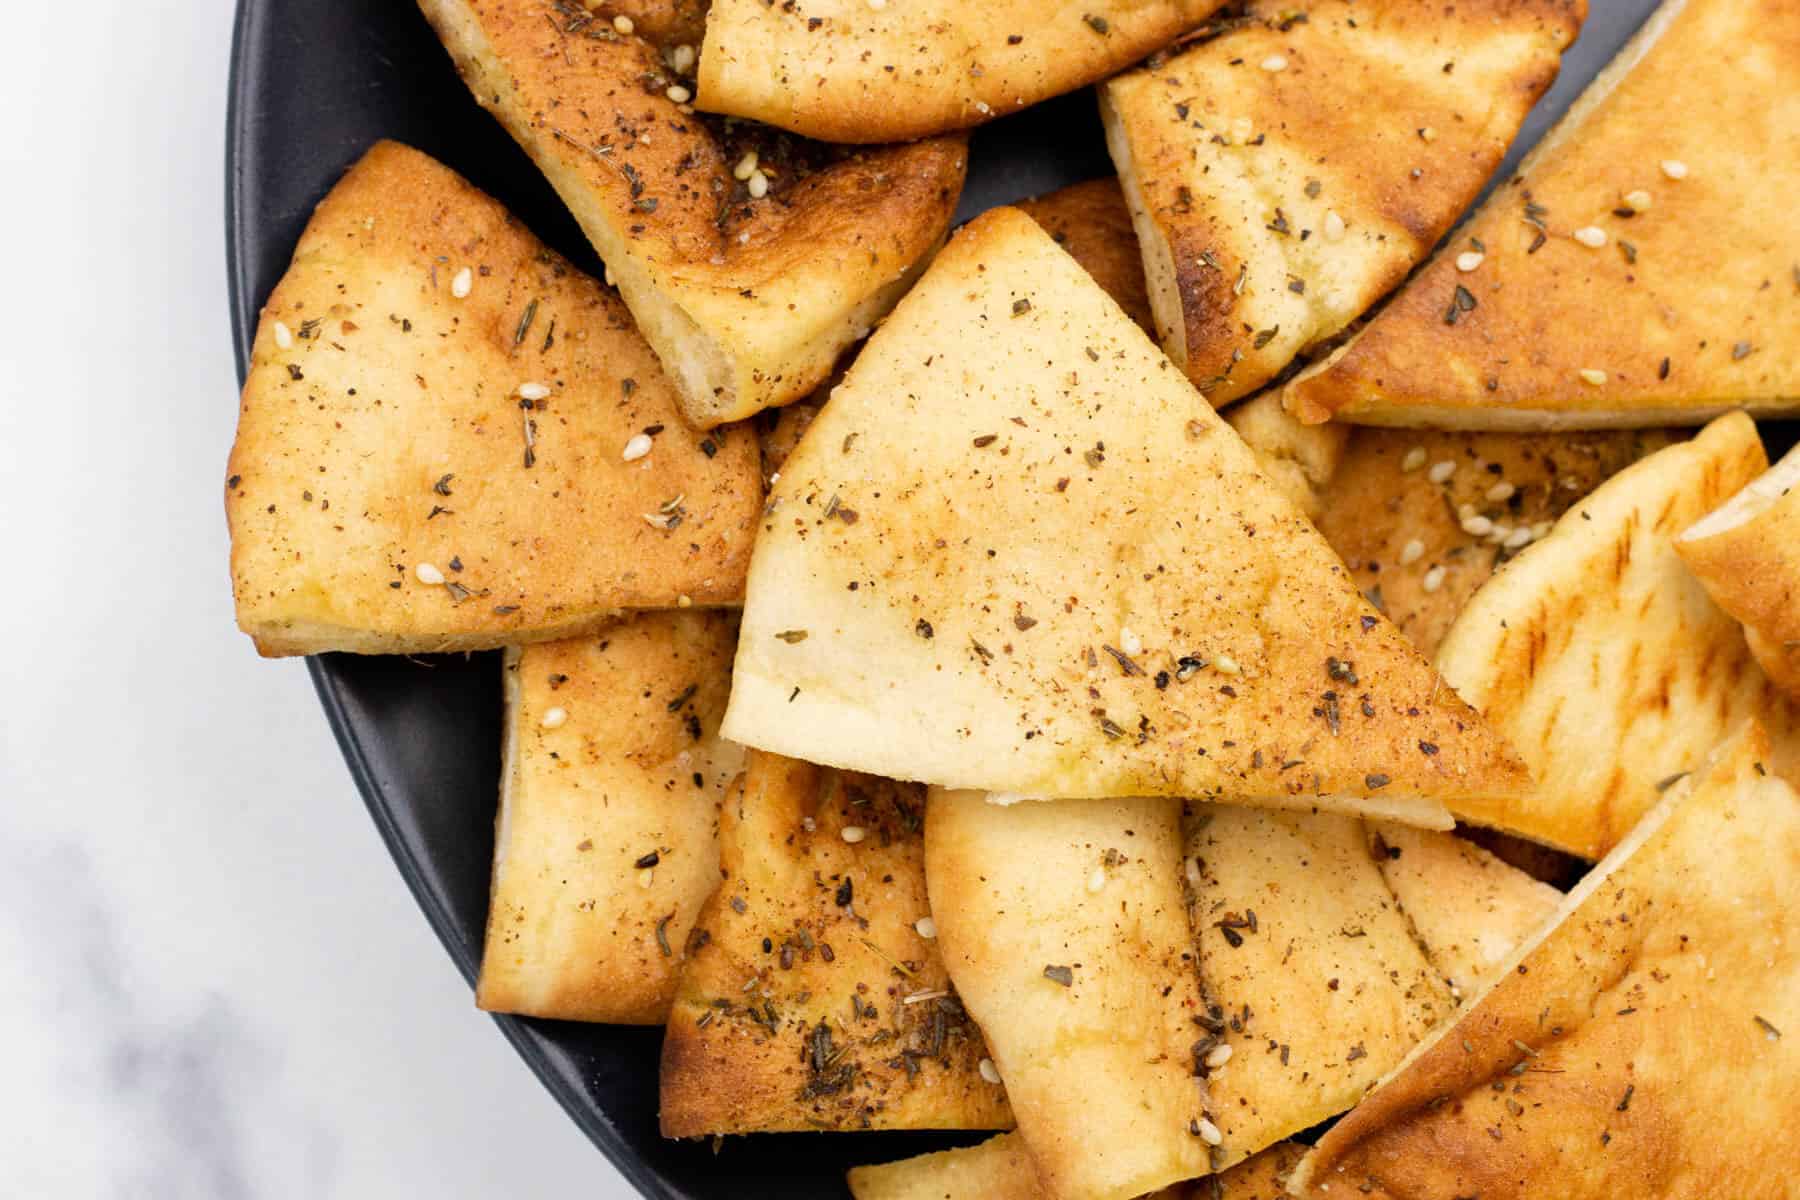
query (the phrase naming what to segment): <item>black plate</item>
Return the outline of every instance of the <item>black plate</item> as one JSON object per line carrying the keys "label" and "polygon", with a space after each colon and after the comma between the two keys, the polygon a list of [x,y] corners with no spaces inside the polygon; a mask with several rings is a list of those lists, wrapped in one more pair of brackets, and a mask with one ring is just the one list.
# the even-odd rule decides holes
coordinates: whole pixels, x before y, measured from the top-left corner
{"label": "black plate", "polygon": [[[398,138],[436,156],[506,203],[546,240],[592,270],[598,262],[553,192],[500,128],[476,107],[416,9],[404,0],[240,0],[232,58],[227,143],[226,215],[234,346],[241,380],[258,310],[275,284],[315,203],[377,137]],[[486,915],[499,756],[500,688],[496,655],[415,660],[331,655],[309,660],[318,695],[375,822],[424,913],[465,978],[474,981]],[[790,1200],[844,1196],[843,1169],[976,1139],[932,1134],[784,1135],[731,1139],[717,1156],[706,1145],[665,1143],[656,1130],[658,1031],[499,1017],[495,1023],[579,1125],[634,1185],[655,1200]],[[1110,171],[1092,95],[1084,91],[993,124],[976,134],[960,216]],[[1654,0],[1596,0],[1586,31],[1565,59],[1561,80],[1529,120],[1513,155],[1535,140],[1654,7]]]}

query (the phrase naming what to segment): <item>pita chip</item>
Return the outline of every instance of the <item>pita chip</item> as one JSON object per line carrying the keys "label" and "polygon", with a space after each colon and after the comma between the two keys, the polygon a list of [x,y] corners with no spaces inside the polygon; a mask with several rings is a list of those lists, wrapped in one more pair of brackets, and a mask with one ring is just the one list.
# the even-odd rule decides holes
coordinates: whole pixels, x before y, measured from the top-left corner
{"label": "pita chip", "polygon": [[1103,85],[1100,92],[1109,145],[1135,218],[1162,345],[1216,406],[1255,392],[1292,360],[1338,334],[1422,260],[1481,191],[1536,99],[1549,87],[1585,16],[1585,0],[1477,0],[1426,9],[1412,0],[1321,0],[1298,9],[1284,0],[1254,0],[1245,17]]}
{"label": "pita chip", "polygon": [[1800,745],[1800,710],[1756,666],[1737,623],[1715,605],[1675,552],[1676,537],[1765,471],[1766,457],[1752,420],[1737,413],[1711,423],[1694,439],[1662,449],[1618,473],[1562,517],[1550,532],[1479,589],[1447,633],[1436,656],[1443,677],[1526,755],[1539,786],[1520,797],[1453,807],[1466,820],[1520,834],[1585,857],[1597,858],[1621,838],[1675,779],[1699,766],[1713,745],[1749,716],[1761,719],[1787,755]]}
{"label": "pita chip", "polygon": [[1349,447],[1352,428],[1341,424],[1305,425],[1286,412],[1276,394],[1269,391],[1231,409],[1225,419],[1257,457],[1258,465],[1294,506],[1317,525],[1324,514],[1331,483]]}
{"label": "pita chip", "polygon": [[1421,949],[1369,850],[1361,821],[1331,814],[1306,814],[1202,804],[1187,817],[1187,872],[1191,919],[1208,1006],[1192,1057],[1206,1075],[1213,1120],[1223,1137],[1214,1165],[1226,1166],[1349,1108],[1455,1006],[1455,1000]]}
{"label": "pita chip", "polygon": [[1020,1133],[1037,1166],[1040,1186],[1051,1200],[1124,1200],[1210,1171],[1206,1094],[1190,1052],[1200,1008],[1199,986],[1179,882],[1180,806],[1169,800],[1096,800],[998,805],[979,792],[932,792],[927,811],[925,858],[931,908],[949,977],[987,1040],[994,1078],[1004,1079]]}
{"label": "pita chip", "polygon": [[1768,471],[1681,534],[1676,540],[1676,551],[1719,606],[1742,623],[1749,646],[1765,673],[1791,696],[1800,700],[1800,449],[1794,449]]}
{"label": "pita chip", "polygon": [[1735,736],[1697,777],[1680,783],[1568,897],[1557,915],[1508,961],[1490,988],[1322,1138],[1288,1182],[1295,1195],[1349,1200],[1478,1195],[1486,1200],[1542,1196],[1548,1180],[1562,1200],[1647,1196],[1678,1200],[1727,1196],[1752,1200],[1792,1196],[1794,1165],[1788,1126],[1800,1101],[1800,1075],[1792,1032],[1800,1023],[1800,916],[1795,889],[1800,873],[1800,794],[1773,770],[1760,729]]}
{"label": "pita chip", "polygon": [[[1048,1200],[1048,1194],[1038,1185],[1035,1166],[1020,1134],[1008,1132],[974,1146],[922,1155],[892,1163],[854,1168],[847,1175],[854,1200]],[[1217,1175],[1177,1184],[1152,1194],[1144,1200],[1283,1200],[1286,1178],[1307,1148],[1297,1143],[1283,1142]]]}
{"label": "pita chip", "polygon": [[487,934],[476,999],[485,1010],[559,1019],[627,1024],[662,1024],[675,991],[682,947],[703,903],[719,884],[718,812],[721,797],[742,762],[742,750],[718,737],[718,723],[727,691],[735,624],[729,613],[691,612],[649,613],[625,620],[596,636],[512,650],[506,655],[502,783]]}
{"label": "pita chip", "polygon": [[720,832],[723,881],[695,922],[662,1050],[661,1127],[667,1137],[791,1130],[992,1129],[1012,1126],[1004,1090],[978,1069],[988,1052],[949,984],[930,921],[923,857],[924,789],[752,752],[743,777],[724,804]]}
{"label": "pita chip", "polygon": [[642,30],[624,13],[609,17],[579,5],[535,0],[419,0],[473,94],[507,129],[553,184],[596,249],[679,393],[686,419],[703,430],[805,396],[824,379],[843,350],[868,330],[902,293],[944,234],[960,194],[966,163],[965,146],[956,137],[849,153],[811,144],[743,123],[721,123],[692,113],[693,82],[670,62],[692,63],[669,41],[693,35],[677,21],[646,20]]}
{"label": "pita chip", "polygon": [[[481,649],[590,634],[625,610],[733,603],[740,597],[760,495],[754,438],[736,429],[711,435],[710,452],[680,422],[674,391],[621,303],[536,240],[497,203],[422,153],[385,141],[372,148],[319,205],[262,313],[246,378],[225,486],[238,623],[265,656],[324,653],[412,654]],[[652,452],[632,459],[629,450],[646,428]]]}
{"label": "pita chip", "polygon": [[713,0],[699,62],[699,106],[711,111],[746,117],[831,142],[902,141],[973,126],[1102,79],[1161,48],[1220,8],[1222,0],[995,0],[977,5],[931,0],[875,5],[865,0],[810,0],[801,4],[772,5],[760,0]]}
{"label": "pita chip", "polygon": [[1428,265],[1351,342],[1285,388],[1288,407],[1311,422],[1336,417],[1370,424],[1517,430],[1697,424],[1732,408],[1777,414],[1800,405],[1800,359],[1785,350],[1800,339],[1800,293],[1792,284],[1795,252],[1788,201],[1800,172],[1800,91],[1790,84],[1800,67],[1800,8],[1785,0],[1667,0],[1525,161]]}
{"label": "pita chip", "polygon": [[1463,837],[1381,822],[1369,830],[1375,858],[1387,887],[1401,908],[1434,969],[1449,983],[1455,996],[1472,994],[1560,904],[1563,894]]}
{"label": "pita chip", "polygon": [[1153,335],[1154,327],[1142,263],[1129,209],[1116,178],[1103,178],[1076,184],[1038,198],[1021,202],[1016,206],[1034,219],[1140,327]]}
{"label": "pita chip", "polygon": [[785,465],[758,536],[726,729],[733,740],[811,761],[954,787],[1045,797],[1232,795],[1247,802],[1345,808],[1446,828],[1445,799],[1523,790],[1527,777],[1515,758],[1356,591],[1322,539],[1262,476],[1252,455],[1125,315],[1029,217],[1001,208],[963,229],[865,349]]}

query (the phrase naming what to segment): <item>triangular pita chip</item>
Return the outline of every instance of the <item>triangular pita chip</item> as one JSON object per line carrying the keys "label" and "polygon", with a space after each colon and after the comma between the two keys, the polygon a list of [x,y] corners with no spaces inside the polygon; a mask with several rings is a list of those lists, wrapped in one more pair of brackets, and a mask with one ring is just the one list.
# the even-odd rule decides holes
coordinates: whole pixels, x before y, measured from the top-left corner
{"label": "triangular pita chip", "polygon": [[[1035,1167],[1021,1134],[1001,1134],[975,1146],[933,1153],[881,1165],[852,1168],[847,1178],[854,1200],[1049,1200],[1038,1181]],[[1144,1200],[1283,1200],[1285,1179],[1307,1149],[1298,1143],[1282,1142],[1224,1172],[1175,1185],[1152,1194]]]}
{"label": "triangular pita chip", "polygon": [[692,56],[671,45],[666,56],[649,38],[683,36],[648,20],[641,31],[624,13],[611,17],[576,4],[527,0],[419,0],[477,100],[497,117],[549,178],[595,247],[679,391],[688,420],[705,429],[805,395],[824,379],[839,354],[892,306],[946,230],[961,190],[967,155],[960,139],[942,139],[852,154],[809,144],[743,123],[723,123],[696,115],[687,102],[693,84],[672,62],[691,70]]}
{"label": "triangular pita chip", "polygon": [[320,204],[263,311],[244,388],[226,496],[239,624],[268,656],[342,651],[395,654],[478,649],[579,635],[601,627],[625,609],[732,603],[740,596],[760,494],[754,436],[737,430],[697,436],[681,424],[673,389],[619,300],[540,244],[497,203],[416,150],[384,142],[371,149]]}
{"label": "triangular pita chip", "polygon": [[1320,537],[1262,476],[1252,455],[1122,312],[1027,216],[1001,208],[970,223],[870,342],[784,467],[756,546],[726,732],[735,740],[817,762],[953,786],[1037,796],[1228,795],[1254,802],[1350,808],[1446,827],[1441,799],[1521,790],[1527,780],[1516,759],[1356,591]]}
{"label": "triangular pita chip", "polygon": [[1076,184],[1038,198],[1021,202],[1016,206],[1034,219],[1141,328],[1153,334],[1154,326],[1144,273],[1130,214],[1117,179],[1103,178]]}
{"label": "triangular pita chip", "polygon": [[1225,419],[1254,454],[1261,469],[1297,509],[1317,525],[1324,506],[1329,485],[1346,452],[1352,430],[1348,426],[1333,424],[1307,425],[1296,420],[1282,408],[1277,394],[1268,392],[1231,409]]}
{"label": "triangular pita chip", "polygon": [[752,752],[742,781],[724,803],[720,834],[724,880],[695,924],[661,1055],[661,1126],[666,1137],[786,1130],[995,1129],[1013,1124],[1003,1089],[979,1071],[988,1051],[951,989],[930,926],[923,856],[924,789]]}
{"label": "triangular pita chip", "polygon": [[730,613],[644,613],[597,636],[508,651],[504,674],[506,708],[500,806],[486,943],[476,999],[487,1010],[569,1020],[658,1025],[668,1014],[687,933],[719,881],[718,815],[720,799],[744,758],[741,749],[716,735],[726,695],[735,629]]}
{"label": "triangular pita chip", "polygon": [[1562,1200],[1792,1197],[1796,1165],[1790,1128],[1800,1097],[1794,1030],[1800,1027],[1800,795],[1768,765],[1766,740],[1756,730],[1735,739],[1698,783],[1683,783],[1567,898],[1559,916],[1508,962],[1494,985],[1322,1138],[1289,1182],[1296,1195],[1352,1200],[1466,1196],[1495,1200],[1553,1195]]}
{"label": "triangular pita chip", "polygon": [[1585,0],[1494,0],[1426,8],[1413,0],[1321,0],[1298,7],[1284,0],[1253,0],[1244,19],[1224,22],[1216,34],[1104,84],[1101,93],[1109,145],[1136,219],[1152,301],[1164,346],[1215,405],[1253,393],[1301,353],[1334,336],[1407,276],[1480,192],[1532,105],[1556,77],[1561,54],[1580,30]]}
{"label": "triangular pita chip", "polygon": [[1764,471],[1767,461],[1752,420],[1736,413],[1719,419],[1690,441],[1668,447],[1623,470],[1564,515],[1554,528],[1477,591],[1442,642],[1436,661],[1446,680],[1512,740],[1530,763],[1539,786],[1521,797],[1453,806],[1459,815],[1596,859],[1624,835],[1676,776],[1695,768],[1726,733],[1750,715],[1761,719],[1788,754],[1800,748],[1800,707],[1785,699],[1756,666],[1737,623],[1713,603],[1676,554],[1675,537]]}
{"label": "triangular pita chip", "polygon": [[1209,1008],[1192,1053],[1206,1074],[1214,1121],[1224,1138],[1214,1164],[1226,1166],[1349,1108],[1455,1006],[1451,993],[1427,959],[1369,850],[1363,823],[1351,818],[1203,804],[1187,817],[1189,911]]}
{"label": "triangular pita chip", "polygon": [[867,0],[820,0],[772,5],[764,0],[713,0],[699,62],[699,105],[709,110],[750,118],[833,142],[902,141],[978,124],[1106,77],[1162,47],[1221,7],[1223,0],[993,0],[977,4],[924,0],[874,4]]}
{"label": "triangular pita chip", "polygon": [[1381,822],[1370,830],[1381,874],[1435,970],[1450,984],[1454,996],[1473,994],[1533,931],[1561,904],[1562,894],[1462,837]]}
{"label": "triangular pita chip", "polygon": [[1168,800],[1089,800],[997,806],[979,792],[932,792],[927,811],[925,858],[932,912],[949,976],[984,1036],[1047,1196],[1055,1200],[1124,1200],[1209,1171],[1205,1089],[1190,1054],[1201,999],[1180,884],[1180,805]]}
{"label": "triangular pita chip", "polygon": [[1675,541],[1677,552],[1701,581],[1715,602],[1744,625],[1747,642],[1766,674],[1792,696],[1800,700],[1800,451],[1799,447],[1717,509],[1683,532]]}
{"label": "triangular pita chip", "polygon": [[1288,406],[1310,421],[1337,417],[1372,424],[1499,429],[1634,427],[1698,422],[1732,408],[1785,412],[1800,404],[1800,290],[1794,283],[1795,249],[1787,200],[1800,176],[1800,7],[1787,0],[1667,0],[1522,165],[1428,266],[1341,351],[1285,389]]}

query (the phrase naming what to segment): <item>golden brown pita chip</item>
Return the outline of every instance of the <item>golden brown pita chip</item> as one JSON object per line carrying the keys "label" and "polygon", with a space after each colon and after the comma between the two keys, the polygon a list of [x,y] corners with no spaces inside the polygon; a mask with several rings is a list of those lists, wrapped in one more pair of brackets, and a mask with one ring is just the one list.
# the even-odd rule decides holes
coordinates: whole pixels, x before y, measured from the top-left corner
{"label": "golden brown pita chip", "polygon": [[1800,795],[1771,769],[1766,740],[1754,729],[1734,739],[1695,783],[1680,784],[1568,898],[1558,918],[1514,956],[1488,991],[1323,1137],[1289,1182],[1296,1195],[1386,1200],[1477,1195],[1486,1200],[1554,1195],[1561,1200],[1791,1197],[1795,1162],[1788,1130],[1800,1099],[1793,1030],[1800,1026],[1800,919]]}
{"label": "golden brown pita chip", "polygon": [[1766,675],[1800,700],[1800,449],[1794,449],[1766,473],[1750,483],[1719,508],[1690,527],[1676,539],[1676,550],[1719,606],[1743,623],[1747,642]]}
{"label": "golden brown pita chip", "polygon": [[1083,182],[1016,205],[1037,222],[1146,333],[1155,333],[1142,263],[1130,213],[1117,179],[1106,178]]}
{"label": "golden brown pita chip", "polygon": [[[1020,1134],[1010,1133],[997,1136],[975,1146],[922,1155],[892,1163],[854,1168],[847,1175],[854,1200],[1047,1200],[1048,1194],[1039,1186],[1035,1166]],[[1283,1200],[1285,1179],[1307,1148],[1299,1143],[1282,1142],[1220,1174],[1178,1184],[1152,1194],[1144,1200]]]}
{"label": "golden brown pita chip", "polygon": [[682,945],[703,903],[719,884],[718,814],[720,799],[743,759],[742,749],[717,737],[718,721],[728,689],[735,624],[730,613],[651,613],[625,620],[597,636],[509,651],[503,673],[507,706],[492,893],[477,1002],[483,1009],[559,1019],[636,1024],[662,1023],[675,992]]}
{"label": "golden brown pita chip", "polygon": [[1319,0],[1299,8],[1284,0],[1253,0],[1244,20],[1102,86],[1108,142],[1135,217],[1162,345],[1214,404],[1223,406],[1256,390],[1300,354],[1333,337],[1407,276],[1480,192],[1532,105],[1556,77],[1561,53],[1580,31],[1586,0],[1471,0],[1426,10],[1414,0]]}
{"label": "golden brown pita chip", "polygon": [[953,786],[1037,796],[1230,795],[1245,802],[1345,808],[1447,827],[1442,799],[1520,790],[1527,780],[1515,757],[1359,596],[1323,540],[1262,476],[1252,455],[1112,301],[1025,215],[1006,208],[985,214],[961,231],[866,348],[784,467],[756,547],[727,727],[734,740],[812,761]]}
{"label": "golden brown pita chip", "polygon": [[704,429],[804,396],[823,380],[841,352],[892,306],[946,230],[961,189],[967,154],[957,138],[849,154],[698,116],[683,99],[692,86],[633,25],[554,0],[419,0],[477,100],[497,117],[548,177],[593,243],[680,394],[687,419]]}
{"label": "golden brown pita chip", "polygon": [[1042,1189],[1055,1200],[1124,1200],[1209,1171],[1205,1091],[1189,1052],[1200,1007],[1199,984],[1180,890],[1180,805],[1168,800],[1094,800],[996,805],[980,792],[932,792],[927,812],[925,857],[932,911],[949,975],[988,1042],[996,1078],[1004,1078],[1021,1135],[1037,1165]]}
{"label": "golden brown pita chip", "polygon": [[754,439],[742,430],[695,435],[681,424],[673,390],[621,303],[536,240],[497,204],[439,163],[387,141],[371,149],[320,204],[263,312],[247,376],[226,484],[238,622],[267,656],[342,651],[391,654],[480,649],[591,633],[627,609],[732,603],[739,597],[760,499]]}
{"label": "golden brown pita chip", "polygon": [[1106,77],[1167,44],[1220,7],[1223,0],[994,0],[978,5],[932,0],[872,4],[867,0],[818,0],[772,5],[762,0],[713,0],[699,63],[699,104],[710,110],[751,118],[831,142],[901,141],[972,126]]}
{"label": "golden brown pita chip", "polygon": [[1473,993],[1562,902],[1562,894],[1462,837],[1380,822],[1369,829],[1380,872],[1436,972],[1448,982],[1455,997]]}
{"label": "golden brown pita chip", "polygon": [[988,1050],[951,989],[931,929],[923,859],[924,789],[752,752],[743,778],[724,803],[720,836],[724,880],[695,924],[661,1055],[661,1126],[668,1137],[784,1130],[993,1129],[1012,1125],[1003,1089],[979,1072]]}
{"label": "golden brown pita chip", "polygon": [[[1358,585],[1426,655],[1434,654],[1446,631],[1479,587],[1522,549],[1541,536],[1575,503],[1624,467],[1673,440],[1666,431],[1578,433],[1551,435],[1419,432],[1357,429],[1321,497],[1315,524],[1344,561]],[[1275,407],[1280,402],[1271,394],[1250,403]],[[1302,427],[1341,432],[1342,424]]]}
{"label": "golden brown pita chip", "polygon": [[1207,805],[1194,808],[1186,823],[1190,912],[1208,1006],[1193,1054],[1206,1073],[1213,1119],[1224,1138],[1214,1165],[1230,1164],[1349,1108],[1455,1006],[1449,990],[1427,959],[1369,850],[1363,824],[1351,818]]}
{"label": "golden brown pita chip", "polygon": [[1512,740],[1529,762],[1539,786],[1520,797],[1455,806],[1458,815],[1594,859],[1618,841],[1676,776],[1694,769],[1728,731],[1752,715],[1762,720],[1788,754],[1800,748],[1800,707],[1787,700],[1757,668],[1737,623],[1715,605],[1675,552],[1675,537],[1765,470],[1766,458],[1752,420],[1738,413],[1715,421],[1692,440],[1665,448],[1625,469],[1565,514],[1546,537],[1530,546],[1475,594],[1441,643],[1436,660],[1446,680]]}
{"label": "golden brown pita chip", "polygon": [[1788,351],[1800,337],[1800,305],[1792,279],[1795,255],[1788,201],[1800,171],[1800,91],[1789,83],[1800,70],[1800,7],[1787,0],[1667,0],[1557,126],[1424,270],[1342,350],[1286,388],[1286,403],[1308,421],[1337,417],[1372,424],[1498,429],[1636,427],[1699,422],[1729,409],[1781,412],[1800,404],[1800,359]]}
{"label": "golden brown pita chip", "polygon": [[1305,425],[1286,413],[1275,393],[1266,393],[1232,409],[1224,418],[1255,454],[1259,466],[1296,508],[1317,525],[1322,516],[1330,484],[1348,447],[1352,429],[1346,425]]}

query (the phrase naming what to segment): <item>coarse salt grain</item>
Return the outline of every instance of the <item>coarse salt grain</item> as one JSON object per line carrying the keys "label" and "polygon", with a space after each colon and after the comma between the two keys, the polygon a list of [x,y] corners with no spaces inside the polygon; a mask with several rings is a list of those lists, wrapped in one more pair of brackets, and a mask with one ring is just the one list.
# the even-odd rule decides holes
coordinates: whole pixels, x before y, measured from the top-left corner
{"label": "coarse salt grain", "polygon": [[1466,251],[1456,256],[1455,265],[1459,271],[1465,273],[1473,272],[1480,267],[1485,260],[1485,255],[1475,251]]}
{"label": "coarse salt grain", "polygon": [[1422,590],[1428,594],[1436,592],[1441,586],[1445,577],[1445,568],[1441,565],[1433,567],[1426,573],[1421,582]]}
{"label": "coarse salt grain", "polygon": [[866,838],[866,830],[862,827],[854,825],[847,825],[842,828],[840,835],[843,841],[849,844],[858,844]]}
{"label": "coarse salt grain", "polygon": [[1686,178],[1688,174],[1688,166],[1680,160],[1662,160],[1660,166],[1664,175],[1671,180],[1680,180]]}
{"label": "coarse salt grain", "polygon": [[990,1058],[984,1057],[979,1061],[978,1070],[982,1079],[991,1084],[999,1085],[1002,1081],[996,1066]]}
{"label": "coarse salt grain", "polygon": [[1584,368],[1579,371],[1579,376],[1585,383],[1595,386],[1605,385],[1609,377],[1605,371],[1593,368]]}
{"label": "coarse salt grain", "polygon": [[1432,483],[1441,485],[1447,482],[1456,471],[1456,463],[1451,460],[1444,460],[1436,463],[1431,467],[1428,476]]}
{"label": "coarse salt grain", "polygon": [[1400,555],[1400,563],[1404,566],[1411,565],[1423,557],[1425,550],[1423,542],[1416,538],[1408,541],[1403,548]]}
{"label": "coarse salt grain", "polygon": [[1573,238],[1582,245],[1592,248],[1602,248],[1608,243],[1608,235],[1603,229],[1590,225],[1573,231]]}
{"label": "coarse salt grain", "polygon": [[473,281],[473,273],[471,268],[465,266],[458,271],[453,278],[451,287],[452,295],[457,299],[465,298],[471,293]]}
{"label": "coarse salt grain", "polygon": [[523,399],[531,401],[543,400],[551,395],[551,389],[545,384],[538,382],[525,382],[518,387],[517,394]]}
{"label": "coarse salt grain", "polygon": [[566,723],[568,716],[566,709],[559,707],[552,707],[545,712],[541,719],[541,726],[546,729],[556,729]]}
{"label": "coarse salt grain", "polygon": [[1260,66],[1265,71],[1273,73],[1285,70],[1289,61],[1281,54],[1271,54],[1262,60]]}
{"label": "coarse salt grain", "polygon": [[415,569],[415,575],[420,582],[429,585],[442,585],[445,581],[445,577],[440,569],[433,564],[426,562],[420,562]]}
{"label": "coarse salt grain", "polygon": [[934,920],[929,916],[920,919],[914,923],[915,932],[922,938],[929,940],[934,939],[937,931]]}
{"label": "coarse salt grain", "polygon": [[1409,449],[1404,456],[1401,465],[1403,472],[1412,472],[1424,466],[1428,457],[1426,449],[1421,446],[1416,446]]}
{"label": "coarse salt grain", "polygon": [[622,450],[622,457],[624,461],[629,462],[644,458],[650,453],[653,446],[652,438],[648,434],[638,433],[630,438]]}
{"label": "coarse salt grain", "polygon": [[285,350],[293,347],[294,340],[291,330],[285,323],[278,320],[273,323],[274,339],[277,347]]}

